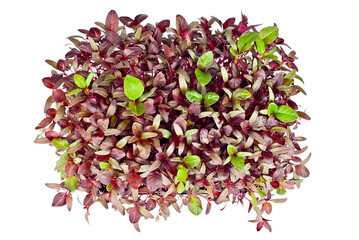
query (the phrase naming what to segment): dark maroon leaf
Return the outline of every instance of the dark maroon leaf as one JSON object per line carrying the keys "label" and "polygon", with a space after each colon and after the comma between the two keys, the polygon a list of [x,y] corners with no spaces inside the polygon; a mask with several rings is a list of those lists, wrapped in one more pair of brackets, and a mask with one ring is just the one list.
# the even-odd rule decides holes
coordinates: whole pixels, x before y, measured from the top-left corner
{"label": "dark maroon leaf", "polygon": [[54,207],[64,206],[66,203],[66,193],[62,192],[61,192],[57,194],[56,194],[53,200],[52,205]]}
{"label": "dark maroon leaf", "polygon": [[180,34],[181,36],[185,35],[183,34],[189,30],[188,22],[187,24],[187,22],[183,16],[178,14],[177,16],[176,14],[176,27],[178,34]]}
{"label": "dark maroon leaf", "polygon": [[124,51],[124,56],[127,58],[131,59],[137,57],[142,53],[143,49],[139,47],[127,47]]}
{"label": "dark maroon leaf", "polygon": [[164,20],[160,21],[157,25],[157,27],[162,31],[160,32],[165,32],[167,27],[169,27],[170,23],[170,21],[168,20]]}
{"label": "dark maroon leaf", "polygon": [[164,72],[159,72],[155,77],[154,79],[153,86],[159,88],[161,88],[165,86],[166,84],[166,79],[164,74],[162,73]]}
{"label": "dark maroon leaf", "polygon": [[125,26],[129,27],[133,26],[134,22],[131,18],[124,16],[120,17],[119,19]]}
{"label": "dark maroon leaf", "polygon": [[223,29],[225,29],[231,26],[235,23],[235,18],[230,18],[226,20],[223,24]]}
{"label": "dark maroon leaf", "polygon": [[48,88],[52,89],[54,86],[55,85],[51,82],[51,78],[47,77],[46,77],[42,79],[44,85]]}
{"label": "dark maroon leaf", "polygon": [[66,96],[64,92],[60,89],[53,89],[52,96],[54,101],[57,102],[63,102],[66,98]]}
{"label": "dark maroon leaf", "polygon": [[119,25],[119,18],[117,14],[114,10],[112,10],[108,13],[105,24],[107,29],[107,30],[112,31],[114,31]]}
{"label": "dark maroon leaf", "polygon": [[138,24],[139,24],[143,21],[149,16],[145,14],[140,14],[136,16],[134,20],[135,23]]}

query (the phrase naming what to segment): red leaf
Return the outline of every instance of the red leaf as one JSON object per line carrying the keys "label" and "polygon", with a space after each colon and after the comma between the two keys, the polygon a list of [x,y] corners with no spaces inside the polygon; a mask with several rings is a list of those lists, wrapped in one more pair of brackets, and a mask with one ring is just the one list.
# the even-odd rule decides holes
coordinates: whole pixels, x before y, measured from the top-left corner
{"label": "red leaf", "polygon": [[140,55],[143,51],[144,50],[140,47],[127,47],[124,51],[123,53],[126,58],[131,59],[136,57]]}
{"label": "red leaf", "polygon": [[260,231],[262,228],[264,224],[263,220],[262,222],[261,220],[259,223],[258,221],[257,227],[257,231]]}
{"label": "red leaf", "polygon": [[135,23],[138,24],[139,24],[143,21],[149,16],[145,14],[140,14],[136,16],[134,20]]}
{"label": "red leaf", "polygon": [[151,191],[155,191],[160,188],[162,187],[162,175],[157,171],[153,171],[147,176],[146,180],[146,184],[147,188]]}
{"label": "red leaf", "polygon": [[112,31],[116,30],[119,25],[119,18],[117,14],[114,10],[111,10],[108,14],[106,20],[105,25],[107,29],[107,30]]}
{"label": "red leaf", "polygon": [[72,207],[73,197],[72,199],[72,195],[73,194],[69,193],[66,198],[66,203],[68,211],[71,211]]}
{"label": "red leaf", "polygon": [[89,206],[93,204],[95,200],[92,193],[90,193],[92,192],[88,193],[84,199],[83,204],[85,207]]}
{"label": "red leaf", "polygon": [[142,183],[142,178],[140,177],[141,176],[135,173],[131,172],[128,175],[127,180],[130,186],[134,189],[138,189],[139,187]]}
{"label": "red leaf", "polygon": [[231,26],[235,23],[235,18],[230,18],[226,20],[223,25],[223,29],[225,29]]}
{"label": "red leaf", "polygon": [[267,202],[264,202],[262,206],[263,206],[264,211],[268,214],[270,214],[272,210],[272,206],[271,203]]}
{"label": "red leaf", "polygon": [[97,175],[99,178],[99,180],[102,184],[107,185],[111,183],[113,177],[113,173],[109,171],[102,171],[97,174]]}
{"label": "red leaf", "polygon": [[309,170],[303,165],[296,165],[295,168],[295,172],[300,176],[304,178],[307,178],[310,174]]}
{"label": "red leaf", "polygon": [[52,141],[53,139],[58,137],[58,133],[54,131],[48,131],[44,133],[46,134],[45,135],[48,140]]}
{"label": "red leaf", "polygon": [[51,82],[51,78],[47,77],[46,77],[42,79],[43,84],[48,88],[52,89],[54,86],[55,85]]}
{"label": "red leaf", "polygon": [[153,86],[159,88],[164,87],[166,85],[166,81],[165,74],[163,72],[159,72],[155,77],[154,79]]}
{"label": "red leaf", "polygon": [[90,169],[90,164],[86,162],[84,163],[82,163],[79,168],[78,171],[78,173],[84,175],[88,173],[89,173]]}
{"label": "red leaf", "polygon": [[183,34],[189,30],[189,26],[187,22],[184,17],[178,14],[177,16],[176,14],[176,25],[177,33],[182,36],[185,35]]}
{"label": "red leaf", "polygon": [[43,119],[38,125],[35,129],[37,130],[45,127],[51,123],[53,119],[52,117],[47,117]]}
{"label": "red leaf", "polygon": [[148,199],[146,203],[146,209],[149,211],[153,210],[156,206],[156,201],[152,199]]}
{"label": "red leaf", "polygon": [[165,32],[167,27],[169,27],[170,23],[170,21],[166,19],[167,20],[163,20],[157,24],[157,26],[160,30],[161,32]]}
{"label": "red leaf", "polygon": [[66,203],[66,195],[67,197],[66,193],[62,192],[61,192],[57,194],[56,194],[53,200],[52,205],[54,207],[64,206]]}
{"label": "red leaf", "polygon": [[141,213],[139,212],[137,207],[131,207],[127,209],[129,214],[129,219],[131,223],[137,223],[139,220],[141,216]]}
{"label": "red leaf", "polygon": [[117,148],[113,148],[111,151],[111,156],[117,160],[119,160],[126,156],[125,152]]}
{"label": "red leaf", "polygon": [[53,100],[56,102],[63,102],[66,98],[66,96],[64,92],[60,89],[53,89],[52,94]]}

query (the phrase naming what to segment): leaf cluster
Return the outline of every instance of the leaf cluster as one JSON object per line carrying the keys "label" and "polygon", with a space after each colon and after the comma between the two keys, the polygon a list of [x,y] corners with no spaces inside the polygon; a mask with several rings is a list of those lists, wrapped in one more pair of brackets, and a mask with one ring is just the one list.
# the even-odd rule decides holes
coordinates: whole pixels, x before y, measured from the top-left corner
{"label": "leaf cluster", "polygon": [[[61,183],[51,183],[46,186],[60,191],[55,195],[52,205],[56,207],[65,205],[71,211],[73,191],[85,192],[83,203],[88,221],[89,208],[98,201],[107,209],[109,205],[122,214],[127,214],[130,221],[138,231],[140,218],[168,218],[171,207],[178,211],[183,204],[195,215],[201,214],[206,205],[206,215],[210,212],[212,204],[248,202],[249,210],[256,212],[257,231],[264,227],[271,231],[269,220],[262,215],[271,213],[273,203],[285,202],[284,198],[277,198],[301,183],[310,174],[306,164],[310,158],[310,154],[304,161],[299,155],[307,149],[298,144],[306,138],[295,135],[294,131],[301,119],[311,119],[291,98],[298,94],[307,94],[300,85],[303,81],[294,62],[297,58],[295,51],[285,50],[288,46],[280,35],[277,25],[260,28],[249,25],[247,17],[242,15],[239,20],[230,18],[223,22],[215,17],[209,19],[203,18],[190,23],[180,15],[176,16],[175,28],[171,28],[169,19],[154,24],[142,24],[148,15],[140,14],[133,19],[126,16],[119,17],[113,9],[108,15],[104,23],[96,22],[96,27],[79,30],[84,36],[72,36],[68,38],[73,44],[63,59],[57,61],[45,60],[53,68],[50,75],[41,81],[52,91],[44,106],[45,117],[36,128],[41,131],[34,142],[53,145],[60,156],[54,167],[61,177]],[[221,29],[214,29],[213,25],[219,25]]]}

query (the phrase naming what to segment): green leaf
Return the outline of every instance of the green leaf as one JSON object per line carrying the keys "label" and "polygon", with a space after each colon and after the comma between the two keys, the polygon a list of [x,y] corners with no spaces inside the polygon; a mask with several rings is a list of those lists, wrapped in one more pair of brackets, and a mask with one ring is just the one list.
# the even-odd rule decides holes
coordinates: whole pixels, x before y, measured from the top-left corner
{"label": "green leaf", "polygon": [[238,89],[234,91],[233,96],[234,98],[241,99],[246,99],[252,96],[252,95],[248,90],[244,89]]}
{"label": "green leaf", "polygon": [[266,50],[265,44],[263,40],[261,38],[257,38],[255,42],[256,44],[257,50],[259,55],[262,55]]}
{"label": "green leaf", "polygon": [[292,71],[286,74],[283,78],[284,79],[293,79],[293,76],[294,78],[296,74],[296,70],[294,68]]}
{"label": "green leaf", "polygon": [[251,192],[251,200],[252,206],[255,211],[257,211],[258,207],[257,209],[257,199],[254,192]]}
{"label": "green leaf", "polygon": [[74,192],[76,190],[79,183],[76,177],[74,176],[65,180],[65,186],[72,192]]}
{"label": "green leaf", "polygon": [[204,103],[209,106],[210,105],[212,105],[216,103],[219,99],[219,95],[213,92],[209,92],[205,94],[204,99]]}
{"label": "green leaf", "polygon": [[272,89],[269,85],[268,87],[269,97],[269,101],[274,101],[274,100],[275,97]]}
{"label": "green leaf", "polygon": [[236,156],[237,155],[239,157],[245,157],[253,155],[252,153],[248,152],[237,152]]}
{"label": "green leaf", "polygon": [[252,32],[248,32],[248,33],[243,35],[239,37],[237,44],[238,46],[238,50],[239,52],[246,51],[250,49],[252,45],[252,43],[257,37],[258,36],[257,33]]}
{"label": "green leaf", "polygon": [[283,105],[279,106],[278,110],[274,113],[275,115],[280,121],[285,122],[291,122],[297,119],[298,117],[298,116],[297,112],[290,107],[286,105]]}
{"label": "green leaf", "polygon": [[157,88],[158,87],[154,87],[149,91],[151,92],[144,93],[141,97],[140,95],[139,101],[142,102],[144,101],[154,93]]}
{"label": "green leaf", "polygon": [[224,165],[228,164],[232,159],[232,158],[230,155],[229,158],[228,156],[223,164]]}
{"label": "green leaf", "polygon": [[66,152],[60,157],[61,158],[57,161],[56,166],[55,170],[56,169],[57,169],[64,163],[67,158],[69,154]]}
{"label": "green leaf", "polygon": [[283,187],[279,187],[276,192],[278,193],[276,194],[283,195],[287,192],[286,191]]}
{"label": "green leaf", "polygon": [[68,149],[69,148],[69,144],[67,140],[65,139],[53,139],[52,141],[53,145],[57,148],[58,151],[64,151]]}
{"label": "green leaf", "polygon": [[188,208],[192,214],[196,215],[196,216],[200,214],[202,211],[202,204],[200,198],[197,196],[191,195],[188,202]]}
{"label": "green leaf", "polygon": [[106,162],[100,162],[99,165],[102,170],[108,170],[108,169],[110,166],[110,164]]}
{"label": "green leaf", "polygon": [[129,104],[129,108],[134,114],[138,116],[142,115],[145,111],[145,104],[141,102],[137,103],[133,102],[130,102]]}
{"label": "green leaf", "polygon": [[273,103],[270,103],[268,107],[267,113],[269,117],[271,114],[271,113],[275,113],[276,112],[278,108],[277,104]]}
{"label": "green leaf", "polygon": [[238,52],[234,49],[232,48],[230,48],[230,50],[231,54],[235,56],[239,56]]}
{"label": "green leaf", "polygon": [[222,88],[226,93],[228,96],[230,100],[232,97],[232,92],[227,88]]}
{"label": "green leaf", "polygon": [[195,63],[196,62],[198,61],[198,57],[196,55],[193,51],[194,50],[188,49],[188,52]]}
{"label": "green leaf", "polygon": [[89,85],[90,85],[93,78],[94,74],[92,71],[88,76],[86,80],[86,86],[89,87]]}
{"label": "green leaf", "polygon": [[202,101],[202,95],[199,93],[193,90],[186,91],[186,95],[185,93],[187,99],[192,103],[192,102],[197,101],[200,105]]}
{"label": "green leaf", "polygon": [[212,65],[213,59],[213,52],[211,51],[207,51],[209,52],[204,53],[199,59],[197,63],[198,67],[201,69],[207,69]]}
{"label": "green leaf", "polygon": [[143,93],[144,91],[144,87],[140,79],[137,78],[127,74],[124,80],[124,88],[125,94],[129,99],[134,100],[138,99]]}
{"label": "green leaf", "polygon": [[267,44],[271,43],[277,38],[279,29],[277,27],[271,26],[269,27],[268,27],[261,29],[259,33],[259,37]]}
{"label": "green leaf", "polygon": [[197,68],[195,71],[196,78],[200,84],[204,86],[210,82],[212,78],[211,74],[207,72],[204,72]]}
{"label": "green leaf", "polygon": [[236,53],[238,49],[237,47],[237,44],[232,40],[231,39],[227,39],[227,40],[230,44],[231,47]]}
{"label": "green leaf", "polygon": [[236,148],[234,147],[236,146],[231,145],[227,145],[227,151],[230,156],[234,156],[237,152]]}
{"label": "green leaf", "polygon": [[241,157],[236,156],[232,158],[231,161],[232,165],[239,170],[243,170],[245,165],[245,160]]}
{"label": "green leaf", "polygon": [[173,134],[169,131],[165,129],[159,128],[157,131],[161,132],[162,136],[165,138],[169,139],[171,136]]}
{"label": "green leaf", "polygon": [[177,188],[177,192],[180,194],[185,191],[185,187],[183,183],[184,182],[179,182]]}
{"label": "green leaf", "polygon": [[178,172],[177,170],[177,174],[176,177],[177,181],[184,181],[186,180],[188,176],[188,172],[186,168],[182,165],[178,165],[177,168]]}
{"label": "green leaf", "polygon": [[228,81],[228,73],[225,67],[223,66],[221,66],[221,73],[223,81],[226,82]]}
{"label": "green leaf", "polygon": [[73,95],[79,92],[83,91],[83,89],[79,88],[73,90],[67,94],[68,96]]}
{"label": "green leaf", "polygon": [[73,77],[76,85],[81,88],[85,88],[86,86],[86,82],[85,78],[82,75],[76,74],[75,73]]}
{"label": "green leaf", "polygon": [[201,161],[199,157],[200,156],[193,155],[191,156],[187,156],[184,158],[184,162],[185,166],[189,168],[193,168],[197,166]]}

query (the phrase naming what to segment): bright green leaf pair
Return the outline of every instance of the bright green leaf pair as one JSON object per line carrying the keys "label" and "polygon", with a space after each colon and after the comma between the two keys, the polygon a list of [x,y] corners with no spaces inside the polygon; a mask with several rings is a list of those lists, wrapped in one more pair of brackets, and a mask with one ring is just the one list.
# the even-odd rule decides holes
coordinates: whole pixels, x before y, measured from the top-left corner
{"label": "bright green leaf pair", "polygon": [[238,46],[238,51],[241,52],[249,50],[252,46],[252,43],[255,42],[258,53],[261,55],[266,51],[266,47],[265,44],[269,44],[271,43],[277,38],[279,29],[276,27],[270,26],[272,27],[268,27],[261,29],[259,33],[249,32],[239,37],[237,44]]}
{"label": "bright green leaf pair", "polygon": [[138,116],[142,115],[145,111],[145,104],[141,102],[136,103],[135,101],[139,98],[143,101],[151,95],[152,95],[156,88],[152,88],[150,92],[143,95],[144,89],[144,87],[140,79],[137,78],[127,74],[124,80],[124,89],[126,97],[134,101],[129,103],[129,108],[134,114]]}
{"label": "bright green leaf pair", "polygon": [[94,74],[92,71],[88,76],[86,80],[82,75],[76,74],[74,74],[74,78],[73,76],[76,85],[81,88],[84,88],[89,87],[90,84],[93,78]]}
{"label": "bright green leaf pair", "polygon": [[[203,99],[202,95],[194,90],[188,90],[190,91],[186,91],[186,97],[191,103],[195,101],[201,104]],[[205,105],[212,105],[216,103],[219,99],[219,95],[213,92],[207,92],[204,97],[204,101]]]}
{"label": "bright green leaf pair", "polygon": [[269,104],[267,112],[268,116],[270,116],[273,112],[275,115],[280,121],[285,122],[290,122],[295,121],[298,117],[298,116],[297,112],[290,107],[286,105],[282,105],[278,107],[277,104],[273,103]]}
{"label": "bright green leaf pair", "polygon": [[76,89],[75,89],[68,93],[67,95],[73,95],[82,91],[84,90],[82,89],[88,88],[91,83],[91,82],[93,78],[94,74],[95,73],[91,72],[86,79],[81,75],[77,74],[73,74],[75,75],[73,76],[75,84],[80,88]]}

